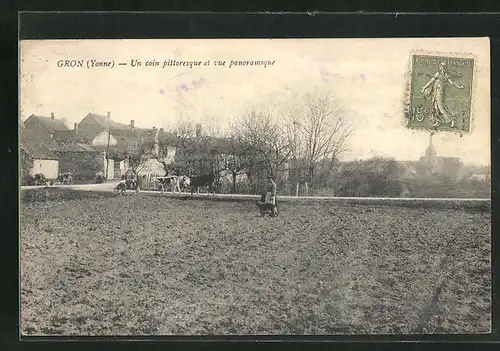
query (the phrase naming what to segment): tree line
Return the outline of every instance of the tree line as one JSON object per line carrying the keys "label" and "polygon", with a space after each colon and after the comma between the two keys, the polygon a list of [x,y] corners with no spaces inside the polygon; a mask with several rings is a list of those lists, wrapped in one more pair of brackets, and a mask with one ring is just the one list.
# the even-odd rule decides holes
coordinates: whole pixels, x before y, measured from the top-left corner
{"label": "tree line", "polygon": [[[216,124],[206,124],[202,127],[184,118],[180,119],[167,136],[156,143],[138,143],[133,152],[129,154],[129,165],[135,172],[141,169],[146,159],[155,158],[162,166],[166,174],[178,174],[199,175],[213,172],[220,180],[221,192],[246,193],[260,193],[268,175],[275,177],[281,194],[294,195],[341,196],[418,197],[489,197],[490,186],[488,182],[453,179],[440,175],[430,175],[423,177],[409,177],[404,166],[392,158],[376,157],[366,160],[339,162],[339,157],[348,150],[347,142],[354,132],[340,103],[331,93],[313,92],[302,96],[283,108],[279,103],[250,107],[241,116],[237,116],[225,132]],[[175,161],[171,160],[172,146],[175,146]]]}
{"label": "tree line", "polygon": [[[150,140],[146,143],[137,143],[128,155],[129,167],[134,171],[139,171],[148,158],[154,158],[164,167],[165,173],[180,173],[191,174],[212,172],[228,175],[232,181],[231,191],[236,192],[239,178],[244,176],[247,188],[257,192],[259,180],[270,174],[280,182],[314,185],[326,182],[325,172],[332,173],[340,155],[347,150],[346,141],[354,132],[338,100],[330,93],[313,92],[306,94],[285,109],[272,103],[266,105],[249,107],[241,116],[236,117],[225,132],[221,131],[218,125],[204,125],[203,128],[185,118],[179,120],[166,137],[154,143]],[[171,163],[169,155],[172,151],[172,146],[176,147],[175,162]]]}

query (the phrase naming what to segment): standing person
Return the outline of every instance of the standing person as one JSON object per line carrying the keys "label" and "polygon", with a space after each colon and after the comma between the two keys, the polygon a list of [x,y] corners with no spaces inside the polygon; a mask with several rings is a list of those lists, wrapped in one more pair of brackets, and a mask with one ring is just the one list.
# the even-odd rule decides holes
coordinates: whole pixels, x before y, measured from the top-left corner
{"label": "standing person", "polygon": [[276,200],[277,186],[272,176],[268,176],[268,180],[266,189],[266,193],[265,202],[268,203],[272,204],[272,209],[271,216],[274,217],[277,215],[277,204]]}
{"label": "standing person", "polygon": [[[268,176],[268,178],[266,190],[267,194],[271,196],[270,200],[273,200],[273,204],[274,203],[274,199],[276,195],[277,190],[277,186],[272,176]],[[266,198],[267,200],[267,195]]]}
{"label": "standing person", "polygon": [[143,176],[136,174],[135,177],[134,182],[134,186],[136,194],[138,194],[140,192],[141,186],[143,183]]}
{"label": "standing person", "polygon": [[267,179],[267,184],[264,192],[262,193],[260,201],[255,202],[259,208],[261,216],[265,216],[265,213],[269,210],[271,210],[271,217],[276,217],[278,214],[278,206],[276,197],[277,187],[273,177],[269,176]]}

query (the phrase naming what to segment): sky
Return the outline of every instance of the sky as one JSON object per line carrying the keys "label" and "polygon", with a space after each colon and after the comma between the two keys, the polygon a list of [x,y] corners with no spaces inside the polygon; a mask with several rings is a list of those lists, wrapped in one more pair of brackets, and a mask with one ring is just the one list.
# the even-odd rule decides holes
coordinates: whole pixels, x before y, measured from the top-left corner
{"label": "sky", "polygon": [[[432,138],[439,155],[460,157],[465,163],[490,164],[490,63],[489,40],[485,38],[429,38],[357,39],[234,39],[118,40],[94,40],[22,41],[20,45],[20,116],[23,121],[32,114],[48,116],[53,112],[57,118],[63,118],[69,127],[80,121],[90,112],[104,115],[109,111],[114,121],[128,124],[133,119],[136,126],[147,128],[156,127],[169,129],[180,119],[186,119],[195,123],[215,123],[223,130],[254,106],[264,106],[271,103],[279,110],[288,110],[307,93],[315,91],[331,92],[336,98],[355,132],[345,144],[349,150],[340,158],[346,160],[383,156],[393,157],[399,160],[417,160],[424,152],[429,142],[429,132],[406,129],[404,124],[403,99],[407,85],[411,53],[423,53],[453,55],[472,55],[475,60],[472,111],[472,131],[461,136],[454,133],[439,133]],[[231,60],[275,61],[269,66],[229,66]],[[164,60],[201,62],[200,66],[164,66]],[[59,60],[83,60],[83,67],[58,67]],[[90,60],[114,63],[112,67],[88,67]],[[226,61],[225,66],[215,66],[215,61]],[[131,66],[133,60],[140,60],[141,66]],[[145,66],[149,62],[158,61],[159,66]]]}

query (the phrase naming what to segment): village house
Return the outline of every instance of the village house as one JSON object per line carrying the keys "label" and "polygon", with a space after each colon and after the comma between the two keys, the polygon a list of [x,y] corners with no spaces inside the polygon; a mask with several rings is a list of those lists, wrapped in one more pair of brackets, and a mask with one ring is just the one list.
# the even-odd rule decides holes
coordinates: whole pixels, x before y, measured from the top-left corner
{"label": "village house", "polygon": [[20,133],[23,155],[27,157],[27,160],[33,160],[33,166],[32,173],[41,173],[48,179],[56,179],[60,173],[70,172],[76,181],[85,181],[94,180],[96,173],[104,170],[106,166],[105,159],[105,155],[102,151],[94,149],[88,145],[79,141],[76,123],[74,130],[70,130],[61,119],[56,119],[52,112],[50,117],[31,115],[21,126]]}
{"label": "village house", "polygon": [[[188,175],[195,176],[204,175],[212,173],[216,175],[222,187],[227,187],[229,191],[235,183],[245,186],[251,183],[265,185],[267,181],[268,170],[255,167],[250,175],[252,179],[249,179],[247,157],[245,146],[241,144],[238,140],[227,137],[218,137],[205,135],[203,131],[202,126],[198,124],[195,129],[194,135],[184,137],[176,140],[176,145],[177,151],[175,155],[175,164],[181,166],[183,172]],[[276,178],[280,182],[288,180],[289,174],[288,163],[282,164],[279,170],[274,170]]]}
{"label": "village house", "polygon": [[167,173],[164,165],[172,165],[175,161],[177,149],[175,143],[175,139],[172,134],[165,132],[163,128],[155,128],[154,126],[152,130],[143,132],[138,142],[145,147],[149,147],[151,150],[145,150],[149,153],[149,157],[146,157],[146,162],[143,164],[139,173],[155,175],[156,176],[163,176]]}
{"label": "village house", "polygon": [[32,115],[27,118],[24,123],[24,127],[25,127],[32,132],[31,135],[36,135],[37,140],[41,140],[48,141],[53,139],[57,135],[61,135],[66,134],[70,131],[62,119],[55,119],[55,114],[53,112],[50,117]]}
{"label": "village house", "polygon": [[224,154],[230,152],[228,140],[211,136],[207,136],[202,133],[202,127],[198,124],[194,135],[186,135],[179,137],[170,136],[161,140],[163,148],[165,148],[165,143],[169,142],[168,146],[175,150],[175,154],[171,152],[174,157],[173,161],[180,169],[176,171],[182,172],[188,175],[203,175],[213,173],[219,174],[223,168],[223,158]]}
{"label": "village house", "polygon": [[489,181],[490,179],[490,174],[485,172],[480,172],[476,173],[473,173],[469,176],[470,178],[471,179],[479,181]]}
{"label": "village house", "polygon": [[[164,175],[165,171],[163,166],[158,160],[160,153],[159,151],[160,143],[165,140],[167,135],[163,128],[156,128],[154,127],[149,129],[139,128],[135,126],[135,121],[131,120],[129,125],[116,122],[111,119],[111,114],[109,111],[106,116],[93,113],[87,114],[75,127],[77,138],[80,141],[91,145],[93,149],[100,150],[107,153],[108,170],[107,171],[108,178],[119,178],[130,168],[129,157],[139,153],[143,154],[145,160],[137,171],[143,174]],[[168,154],[166,154],[163,161],[167,163],[172,163],[175,153],[175,147],[168,147]],[[150,147],[150,150],[144,150],[143,147]]]}
{"label": "village house", "polygon": [[[170,164],[174,162],[176,147],[165,141],[173,139],[161,128],[142,129],[135,126],[134,120],[131,120],[129,125],[118,123],[112,120],[110,112],[105,116],[89,112],[80,123],[75,123],[73,129],[69,129],[62,120],[56,118],[53,112],[50,117],[31,115],[22,125],[21,137],[22,141],[21,146],[22,155],[29,165],[33,164],[31,171],[37,173],[41,173],[49,179],[55,178],[62,173],[70,172],[76,181],[87,181],[95,179],[96,173],[103,172],[106,179],[113,179],[120,178],[129,168],[128,160],[130,156],[142,152],[144,157],[144,161],[139,169],[142,174],[165,175],[165,167],[157,160],[161,159],[163,163]],[[160,153],[160,143],[165,150]]]}
{"label": "village house", "polygon": [[31,175],[42,174],[49,180],[53,180],[57,178],[59,174],[59,160],[56,154],[50,150],[48,142],[41,137],[41,133],[36,133],[23,126],[20,129],[20,165],[21,163],[23,177],[27,176],[30,172]]}
{"label": "village house", "polygon": [[467,168],[466,175],[465,173],[465,178],[472,180],[484,182],[490,182],[491,180],[491,168],[492,167],[488,166],[468,165]]}
{"label": "village house", "polygon": [[[98,172],[104,172],[107,164],[105,152],[97,150],[86,144],[71,140],[64,141],[58,140],[52,143],[51,148],[52,152],[59,158],[59,169],[60,173],[71,173],[75,181],[80,182],[86,182],[94,180]],[[113,165],[112,164],[107,166],[112,169]],[[112,179],[110,176],[108,179]]]}

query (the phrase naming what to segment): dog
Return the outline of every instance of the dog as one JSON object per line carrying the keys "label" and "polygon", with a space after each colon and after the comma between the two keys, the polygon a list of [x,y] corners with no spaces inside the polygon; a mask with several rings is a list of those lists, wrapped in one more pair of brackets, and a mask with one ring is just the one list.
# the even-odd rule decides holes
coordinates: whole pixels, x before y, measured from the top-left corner
{"label": "dog", "polygon": [[266,200],[266,194],[264,193],[259,201],[256,201],[256,204],[259,209],[260,213],[260,214],[263,218],[269,212],[271,217],[276,217],[279,215],[278,202],[277,197],[275,197],[275,199],[274,203],[275,204],[264,201]]}

